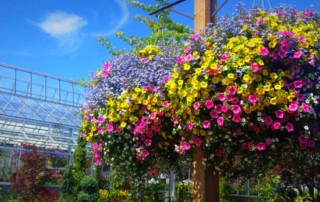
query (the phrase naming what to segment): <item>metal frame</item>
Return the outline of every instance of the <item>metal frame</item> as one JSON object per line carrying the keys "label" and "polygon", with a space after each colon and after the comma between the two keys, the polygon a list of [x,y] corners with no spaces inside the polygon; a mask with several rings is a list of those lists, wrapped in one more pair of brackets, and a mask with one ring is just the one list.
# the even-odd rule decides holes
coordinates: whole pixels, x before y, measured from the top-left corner
{"label": "metal frame", "polygon": [[76,83],[72,81],[8,65],[0,64],[0,146],[16,147],[22,143],[31,143],[41,148],[48,149],[58,148],[67,151],[73,150],[76,145],[76,139],[78,136],[78,130],[81,124],[81,118],[79,114],[78,108],[82,102],[82,95],[84,92],[84,87],[78,87],[76,92]]}

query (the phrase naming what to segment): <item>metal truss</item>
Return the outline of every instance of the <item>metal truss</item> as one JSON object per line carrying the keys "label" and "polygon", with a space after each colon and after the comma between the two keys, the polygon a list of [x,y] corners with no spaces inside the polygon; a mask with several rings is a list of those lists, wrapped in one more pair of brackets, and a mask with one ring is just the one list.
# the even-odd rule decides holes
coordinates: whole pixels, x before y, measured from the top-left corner
{"label": "metal truss", "polygon": [[[74,82],[27,70],[7,65],[0,64],[0,145],[7,146],[17,146],[23,143],[30,143],[42,148],[49,149],[58,148],[64,150],[72,150],[76,145],[76,139],[78,136],[78,130],[81,124],[81,117],[79,116],[78,107],[82,101],[82,94],[85,88],[77,86]],[[78,89],[77,93],[74,89]]]}

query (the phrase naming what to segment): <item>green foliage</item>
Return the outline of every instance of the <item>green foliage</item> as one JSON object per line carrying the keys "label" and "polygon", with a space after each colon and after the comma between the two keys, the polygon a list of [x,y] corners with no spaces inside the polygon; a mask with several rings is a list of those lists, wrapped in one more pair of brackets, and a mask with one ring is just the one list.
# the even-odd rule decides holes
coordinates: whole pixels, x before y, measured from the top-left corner
{"label": "green foliage", "polygon": [[81,184],[81,190],[86,193],[91,194],[97,193],[98,191],[98,184],[96,180],[89,176],[85,176],[81,181],[80,186]]}
{"label": "green foliage", "polygon": [[98,185],[96,180],[89,176],[84,176],[81,181],[80,184],[81,190],[78,194],[77,199],[78,202],[95,202],[97,201],[99,197],[98,190]]}
{"label": "green foliage", "polygon": [[83,191],[80,191],[77,198],[77,202],[95,202],[97,201],[99,196],[98,195],[97,193],[93,194],[89,194]]}
{"label": "green foliage", "polygon": [[[170,11],[166,10],[159,13],[155,14],[155,17],[151,16],[146,17],[146,16],[137,15],[134,19],[139,22],[144,24],[152,33],[146,37],[127,36],[122,32],[116,32],[115,35],[118,38],[127,43],[131,46],[136,50],[141,49],[146,46],[151,44],[155,44],[156,42],[161,40],[167,42],[165,43],[170,43],[171,39],[180,42],[188,38],[188,35],[192,32],[191,28],[182,24],[174,22],[170,17]],[[145,4],[139,1],[135,0],[126,0],[131,7],[139,9],[146,12],[146,14],[158,9],[163,6],[167,5],[169,3],[162,0],[155,0],[156,5],[149,4]],[[113,55],[118,55],[123,53],[123,50],[117,50],[113,49],[111,42],[105,38],[100,35],[97,39],[103,47],[104,46]]]}
{"label": "green foliage", "polygon": [[74,177],[73,179],[72,169],[73,169],[71,165],[70,165],[68,166],[67,166],[62,178],[61,183],[61,188],[63,197],[68,201],[73,201],[73,192],[75,184]]}
{"label": "green foliage", "polygon": [[73,158],[72,169],[73,167],[72,173],[74,181],[73,194],[74,196],[78,196],[77,195],[80,190],[80,183],[82,179],[85,175],[86,163],[86,153],[85,149],[86,145],[86,141],[84,140],[80,137],[78,137],[77,144],[77,146],[73,154]]}
{"label": "green foliage", "polygon": [[180,181],[182,182],[178,182],[176,188],[176,202],[184,202],[190,198],[192,197],[193,187],[192,183],[188,182]]}

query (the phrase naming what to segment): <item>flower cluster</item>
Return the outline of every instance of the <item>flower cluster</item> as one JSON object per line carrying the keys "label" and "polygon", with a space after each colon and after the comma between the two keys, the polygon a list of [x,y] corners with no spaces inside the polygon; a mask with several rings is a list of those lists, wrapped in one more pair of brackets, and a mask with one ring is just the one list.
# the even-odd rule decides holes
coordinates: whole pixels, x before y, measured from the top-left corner
{"label": "flower cluster", "polygon": [[280,9],[270,12],[253,9],[247,13],[243,11],[234,18],[234,26],[230,26],[231,21],[225,20],[221,27],[206,28],[203,33],[193,35],[185,43],[186,47],[183,54],[179,57],[173,70],[172,77],[165,85],[167,89],[170,102],[176,108],[174,113],[178,115],[175,133],[182,138],[177,150],[181,154],[192,146],[194,148],[200,147],[205,151],[204,162],[212,160],[225,164],[223,160],[241,156],[241,161],[237,164],[233,161],[231,167],[236,168],[241,162],[250,163],[248,156],[254,153],[261,156],[269,152],[274,152],[284,148],[291,147],[303,150],[316,148],[320,138],[319,128],[317,124],[319,117],[319,93],[320,89],[319,52],[319,37],[320,31],[319,14],[311,11],[299,12],[293,9],[288,9],[286,13]]}
{"label": "flower cluster", "polygon": [[158,173],[159,169],[154,166],[162,160],[167,163],[174,162],[178,154],[168,152],[173,150],[175,141],[171,135],[172,127],[171,115],[170,111],[171,107],[168,103],[162,101],[164,97],[163,83],[169,78],[173,67],[180,52],[177,44],[173,43],[165,46],[161,44],[158,46],[150,45],[141,50],[117,56],[104,64],[103,68],[99,69],[90,82],[91,86],[87,95],[87,99],[81,110],[83,118],[81,133],[82,137],[91,143],[95,163],[99,164],[105,161],[111,165],[122,167],[132,174],[133,179],[146,179],[145,173],[153,175]]}
{"label": "flower cluster", "polygon": [[103,160],[126,169],[132,174],[133,179],[147,179],[146,175],[155,175],[160,171],[159,164],[173,166],[197,149],[203,151],[203,164],[214,161],[217,169],[233,173],[245,170],[252,172],[275,162],[282,152],[296,150],[302,151],[319,149],[320,136],[318,123],[319,119],[320,64],[319,47],[320,24],[318,13],[311,11],[299,12],[291,8],[281,8],[268,12],[254,8],[248,12],[241,9],[241,13],[231,18],[223,18],[218,27],[210,25],[202,32],[193,35],[184,43],[185,49],[180,51],[175,44],[164,46],[149,46],[135,52],[126,53],[111,59],[92,78],[87,100],[82,109],[83,120],[81,132],[84,139],[91,143],[97,165]]}

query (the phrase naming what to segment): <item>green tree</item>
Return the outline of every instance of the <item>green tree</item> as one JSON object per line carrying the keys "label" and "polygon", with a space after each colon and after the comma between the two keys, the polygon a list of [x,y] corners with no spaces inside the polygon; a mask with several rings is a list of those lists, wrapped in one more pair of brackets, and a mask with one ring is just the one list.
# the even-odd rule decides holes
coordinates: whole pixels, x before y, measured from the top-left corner
{"label": "green tree", "polygon": [[79,136],[77,142],[77,146],[73,154],[72,171],[72,175],[74,180],[73,195],[73,196],[77,196],[77,195],[80,190],[80,184],[82,179],[85,175],[86,163],[86,142],[83,138]]}
{"label": "green tree", "polygon": [[[116,32],[115,35],[118,38],[128,43],[134,50],[141,49],[147,45],[156,43],[157,41],[162,40],[169,44],[171,40],[174,40],[180,42],[184,40],[188,37],[192,30],[191,28],[182,24],[174,22],[171,18],[169,10],[165,10],[158,13],[153,16],[147,16],[137,15],[133,18],[141,23],[145,24],[148,29],[150,30],[151,34],[146,37],[128,36],[121,32]],[[168,2],[161,0],[154,0],[155,4],[146,4],[136,0],[127,0],[127,3],[133,8],[137,8],[148,13],[149,13],[169,4]],[[112,46],[111,41],[102,36],[98,36],[97,39],[101,44],[102,46],[106,47],[109,52],[113,55],[117,55],[122,53],[122,50],[115,50]]]}

